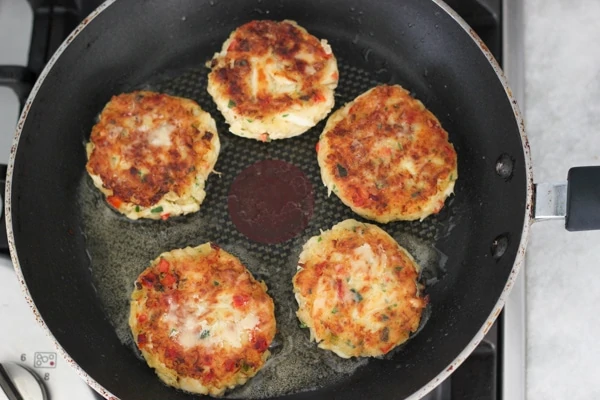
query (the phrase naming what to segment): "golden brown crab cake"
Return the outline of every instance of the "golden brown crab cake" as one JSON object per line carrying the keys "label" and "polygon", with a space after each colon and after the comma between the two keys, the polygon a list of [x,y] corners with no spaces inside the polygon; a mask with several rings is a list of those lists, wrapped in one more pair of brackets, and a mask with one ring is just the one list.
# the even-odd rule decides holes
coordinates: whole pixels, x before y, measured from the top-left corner
{"label": "golden brown crab cake", "polygon": [[334,91],[338,82],[338,72],[337,63],[330,47],[324,39],[320,41],[292,20],[277,21],[261,20],[248,22],[236,29],[224,43],[221,52],[217,53],[208,64],[211,69],[208,79],[208,91],[230,127],[231,132],[240,136],[264,141],[287,138],[302,134],[326,117],[334,105]]}
{"label": "golden brown crab cake", "polygon": [[129,323],[136,343],[148,364],[166,384],[189,392],[219,396],[227,389],[244,383],[261,369],[270,353],[268,349],[275,335],[276,327],[273,302],[264,283],[256,281],[251,274],[237,258],[210,242],[197,247],[172,250],[162,254],[137,278],[131,298]]}
{"label": "golden brown crab cake", "polygon": [[197,212],[206,194],[204,188],[206,179],[213,169],[218,157],[220,146],[215,121],[192,100],[146,91],[137,91],[114,96],[104,108],[92,130],[89,142],[86,147],[88,160],[86,168],[94,183],[104,194],[112,207],[131,219],[145,218],[156,219]]}
{"label": "golden brown crab cake", "polygon": [[299,306],[297,315],[301,322],[310,329],[311,340],[315,340],[320,348],[327,349],[344,358],[383,355],[408,339],[410,334],[417,330],[427,300],[420,295],[417,280],[419,267],[411,255],[383,230],[375,225],[361,223],[351,218],[335,225],[332,229],[310,239],[305,244],[299,258],[298,271],[293,279],[294,292]]}
{"label": "golden brown crab cake", "polygon": [[457,156],[453,146],[448,140],[448,135],[436,117],[399,85],[382,85],[371,89],[332,114],[329,118],[317,146],[318,157],[322,179],[329,192],[334,192],[344,204],[363,217],[383,223],[398,220],[411,220],[422,219],[441,210],[446,199],[453,191],[457,176]]}

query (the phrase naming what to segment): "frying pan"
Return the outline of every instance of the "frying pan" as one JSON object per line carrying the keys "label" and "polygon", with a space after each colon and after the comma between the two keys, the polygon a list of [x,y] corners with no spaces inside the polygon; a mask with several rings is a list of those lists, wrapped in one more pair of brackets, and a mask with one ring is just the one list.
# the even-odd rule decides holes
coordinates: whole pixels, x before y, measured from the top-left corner
{"label": "frying pan", "polygon": [[[55,339],[64,356],[93,388],[107,398],[138,399],[188,399],[191,395],[164,386],[134,350],[123,323],[133,279],[157,255],[172,248],[212,241],[238,256],[256,276],[266,281],[274,296],[279,329],[270,363],[250,383],[257,391],[232,391],[230,395],[245,397],[259,393],[272,398],[396,399],[421,397],[447,377],[469,355],[498,316],[523,261],[529,227],[533,219],[534,190],[527,143],[518,109],[497,63],[472,30],[446,5],[438,0],[369,1],[197,0],[157,1],[107,1],[85,19],[66,40],[43,71],[22,111],[7,173],[5,209],[9,247],[17,273],[36,316]],[[457,151],[459,176],[454,194],[441,212],[422,221],[389,223],[382,227],[412,252],[423,267],[422,279],[431,302],[418,333],[393,353],[378,360],[350,360],[345,364],[310,345],[307,333],[296,326],[291,281],[300,248],[307,238],[354,214],[334,197],[328,198],[319,178],[314,147],[324,123],[297,138],[263,144],[231,135],[206,92],[206,70],[203,65],[236,27],[252,19],[293,19],[317,37],[328,39],[338,60],[341,75],[336,97],[336,108],[378,83],[399,83],[409,90],[439,118]],[[193,98],[216,118],[223,147],[216,167],[222,177],[213,175],[207,182],[207,197],[199,213],[166,221],[129,221],[110,210],[86,177],[84,147],[97,114],[114,94],[141,88]],[[293,238],[278,244],[254,243],[235,229],[227,210],[228,191],[237,174],[257,161],[279,159],[302,169],[313,186],[314,212],[306,228]],[[570,205],[581,201],[585,212],[596,189],[588,187],[587,169],[574,171],[575,180],[591,197],[570,195]],[[599,227],[584,211],[585,220],[571,219],[570,230]],[[308,370],[304,380],[292,374]]]}

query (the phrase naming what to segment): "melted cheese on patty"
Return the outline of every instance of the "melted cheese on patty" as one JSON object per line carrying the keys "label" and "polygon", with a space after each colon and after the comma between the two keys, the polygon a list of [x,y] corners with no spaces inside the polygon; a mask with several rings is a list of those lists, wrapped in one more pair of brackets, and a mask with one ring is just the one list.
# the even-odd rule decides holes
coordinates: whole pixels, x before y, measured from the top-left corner
{"label": "melted cheese on patty", "polygon": [[195,393],[220,395],[227,389],[244,383],[261,369],[270,354],[268,348],[274,337],[276,326],[273,301],[266,292],[266,285],[255,280],[238,259],[215,245],[208,243],[194,248],[177,249],[161,254],[138,277],[131,298],[129,323],[136,343],[148,364],[166,384]]}

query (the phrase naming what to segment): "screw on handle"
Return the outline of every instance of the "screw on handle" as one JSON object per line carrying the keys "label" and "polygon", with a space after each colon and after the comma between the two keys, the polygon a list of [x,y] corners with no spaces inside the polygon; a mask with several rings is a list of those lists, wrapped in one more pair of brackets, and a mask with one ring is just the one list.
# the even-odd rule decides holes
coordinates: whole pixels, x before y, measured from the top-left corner
{"label": "screw on handle", "polygon": [[600,230],[600,166],[588,166],[584,167],[575,167],[570,169],[568,175],[567,201],[566,210],[566,221],[565,226],[567,230],[572,231]]}

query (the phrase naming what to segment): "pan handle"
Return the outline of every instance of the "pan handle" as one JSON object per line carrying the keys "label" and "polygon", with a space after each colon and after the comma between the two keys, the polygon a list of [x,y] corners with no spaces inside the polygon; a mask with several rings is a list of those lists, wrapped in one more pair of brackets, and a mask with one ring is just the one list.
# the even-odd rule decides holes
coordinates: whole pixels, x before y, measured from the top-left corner
{"label": "pan handle", "polygon": [[535,221],[565,218],[565,228],[570,231],[600,230],[600,166],[587,166],[583,167],[574,167],[569,170],[567,183],[539,183],[535,185]]}

